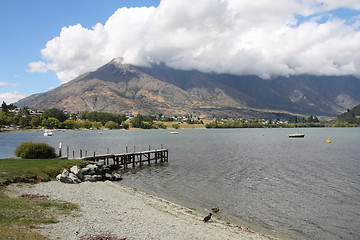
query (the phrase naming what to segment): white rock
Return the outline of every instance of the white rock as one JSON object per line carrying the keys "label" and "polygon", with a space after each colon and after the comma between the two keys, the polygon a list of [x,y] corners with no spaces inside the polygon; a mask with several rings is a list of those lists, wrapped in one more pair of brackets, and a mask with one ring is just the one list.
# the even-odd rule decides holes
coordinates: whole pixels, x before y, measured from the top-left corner
{"label": "white rock", "polygon": [[78,175],[80,173],[81,169],[79,166],[76,165],[70,168],[70,172],[75,173],[73,174]]}

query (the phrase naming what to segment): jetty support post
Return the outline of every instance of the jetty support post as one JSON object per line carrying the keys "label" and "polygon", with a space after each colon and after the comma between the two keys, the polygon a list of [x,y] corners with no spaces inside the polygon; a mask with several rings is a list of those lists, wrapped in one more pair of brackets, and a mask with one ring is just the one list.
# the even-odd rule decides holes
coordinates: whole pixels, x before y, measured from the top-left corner
{"label": "jetty support post", "polygon": [[136,157],[135,159],[135,154],[133,154],[131,155],[132,161],[132,167],[135,168],[135,161]]}

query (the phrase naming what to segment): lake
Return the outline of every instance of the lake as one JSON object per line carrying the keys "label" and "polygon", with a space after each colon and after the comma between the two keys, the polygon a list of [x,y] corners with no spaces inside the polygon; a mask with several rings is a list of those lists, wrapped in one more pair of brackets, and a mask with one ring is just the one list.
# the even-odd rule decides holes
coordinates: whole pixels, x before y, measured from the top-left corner
{"label": "lake", "polygon": [[[148,192],[206,213],[213,207],[220,208],[219,216],[241,224],[246,224],[259,229],[281,234],[283,238],[306,239],[360,239],[360,128],[306,128],[302,129],[178,129],[179,134],[170,134],[171,130],[144,130],[54,131],[52,137],[44,137],[42,132],[0,132],[0,158],[13,157],[15,147],[27,140],[46,142],[58,149],[60,141],[63,145],[63,156],[67,145],[70,150],[70,156],[75,150],[75,157],[79,157],[79,148],[91,155],[94,151],[98,154],[106,153],[108,148],[111,153],[123,153],[127,145],[130,151],[148,150],[150,144],[152,149],[163,147],[169,149],[169,162],[161,165],[132,170],[123,174],[123,184]],[[288,135],[297,132],[305,134],[305,138],[290,139]],[[326,142],[329,138],[331,143]]]}

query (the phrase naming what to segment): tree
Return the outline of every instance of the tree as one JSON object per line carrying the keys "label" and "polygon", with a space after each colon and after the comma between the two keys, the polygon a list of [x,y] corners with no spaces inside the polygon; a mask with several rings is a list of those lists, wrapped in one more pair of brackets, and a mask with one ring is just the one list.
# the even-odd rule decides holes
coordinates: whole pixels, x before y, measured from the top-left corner
{"label": "tree", "polygon": [[87,120],[83,120],[81,123],[81,127],[88,129],[90,129],[92,126],[93,125],[91,121]]}
{"label": "tree", "polygon": [[62,125],[63,128],[68,129],[75,129],[79,128],[79,123],[77,121],[68,119],[69,120],[65,120]]}
{"label": "tree", "polygon": [[30,116],[24,115],[20,117],[19,120],[19,126],[20,128],[24,128],[30,126],[31,118]]}
{"label": "tree", "polygon": [[8,108],[6,103],[5,102],[4,100],[1,106],[2,110],[3,113],[7,113],[8,112]]}
{"label": "tree", "polygon": [[104,127],[110,129],[119,129],[119,126],[116,122],[112,121],[108,121],[105,125]]}
{"label": "tree", "polygon": [[121,126],[122,128],[127,130],[128,128],[129,130],[129,124],[126,122],[124,120],[121,124]]}
{"label": "tree", "polygon": [[84,120],[88,120],[92,121],[101,122],[103,125],[109,121],[111,121],[121,124],[121,122],[126,120],[126,116],[124,115],[117,115],[110,113],[100,112],[94,111],[92,112],[84,112],[80,115],[80,119]]}
{"label": "tree", "polygon": [[95,122],[97,121],[93,122],[92,123],[92,127],[96,129],[99,129],[103,126],[101,122]]}
{"label": "tree", "polygon": [[0,128],[5,125],[6,126],[10,125],[12,122],[11,118],[4,113],[2,112],[0,112]]}
{"label": "tree", "polygon": [[132,125],[132,127],[137,128],[142,128],[143,124],[142,126],[143,116],[140,114],[139,114],[136,116],[130,121]]}
{"label": "tree", "polygon": [[49,108],[51,109],[47,109],[43,114],[44,117],[47,118],[55,118],[61,122],[63,122],[68,118],[64,112],[63,111],[56,108]]}
{"label": "tree", "polygon": [[31,117],[30,125],[34,128],[40,127],[39,126],[41,122],[40,117],[35,115]]}
{"label": "tree", "polygon": [[42,121],[42,125],[47,128],[53,129],[54,128],[58,128],[59,124],[60,126],[60,121],[58,119],[50,117],[50,118],[45,119]]}

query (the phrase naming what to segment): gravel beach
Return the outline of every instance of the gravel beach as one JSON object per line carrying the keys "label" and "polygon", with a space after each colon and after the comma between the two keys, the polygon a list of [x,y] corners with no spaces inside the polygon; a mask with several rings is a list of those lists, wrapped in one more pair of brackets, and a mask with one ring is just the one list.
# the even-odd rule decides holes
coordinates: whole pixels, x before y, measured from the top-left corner
{"label": "gravel beach", "polygon": [[274,237],[248,229],[247,226],[241,226],[227,223],[225,220],[221,220],[215,212],[209,222],[203,222],[204,215],[193,210],[152,195],[133,189],[118,183],[108,181],[95,183],[87,182],[79,184],[66,184],[54,181],[32,185],[20,184],[15,184],[8,186],[7,191],[8,195],[15,197],[25,194],[34,194],[47,195],[50,199],[68,201],[79,205],[81,210],[78,216],[60,216],[57,224],[43,225],[34,230],[52,239],[64,239],[68,240],[77,239],[91,235],[110,234],[114,236],[128,240],[133,239],[167,239],[172,240],[181,239],[211,239],[215,240],[234,239],[278,239]]}

